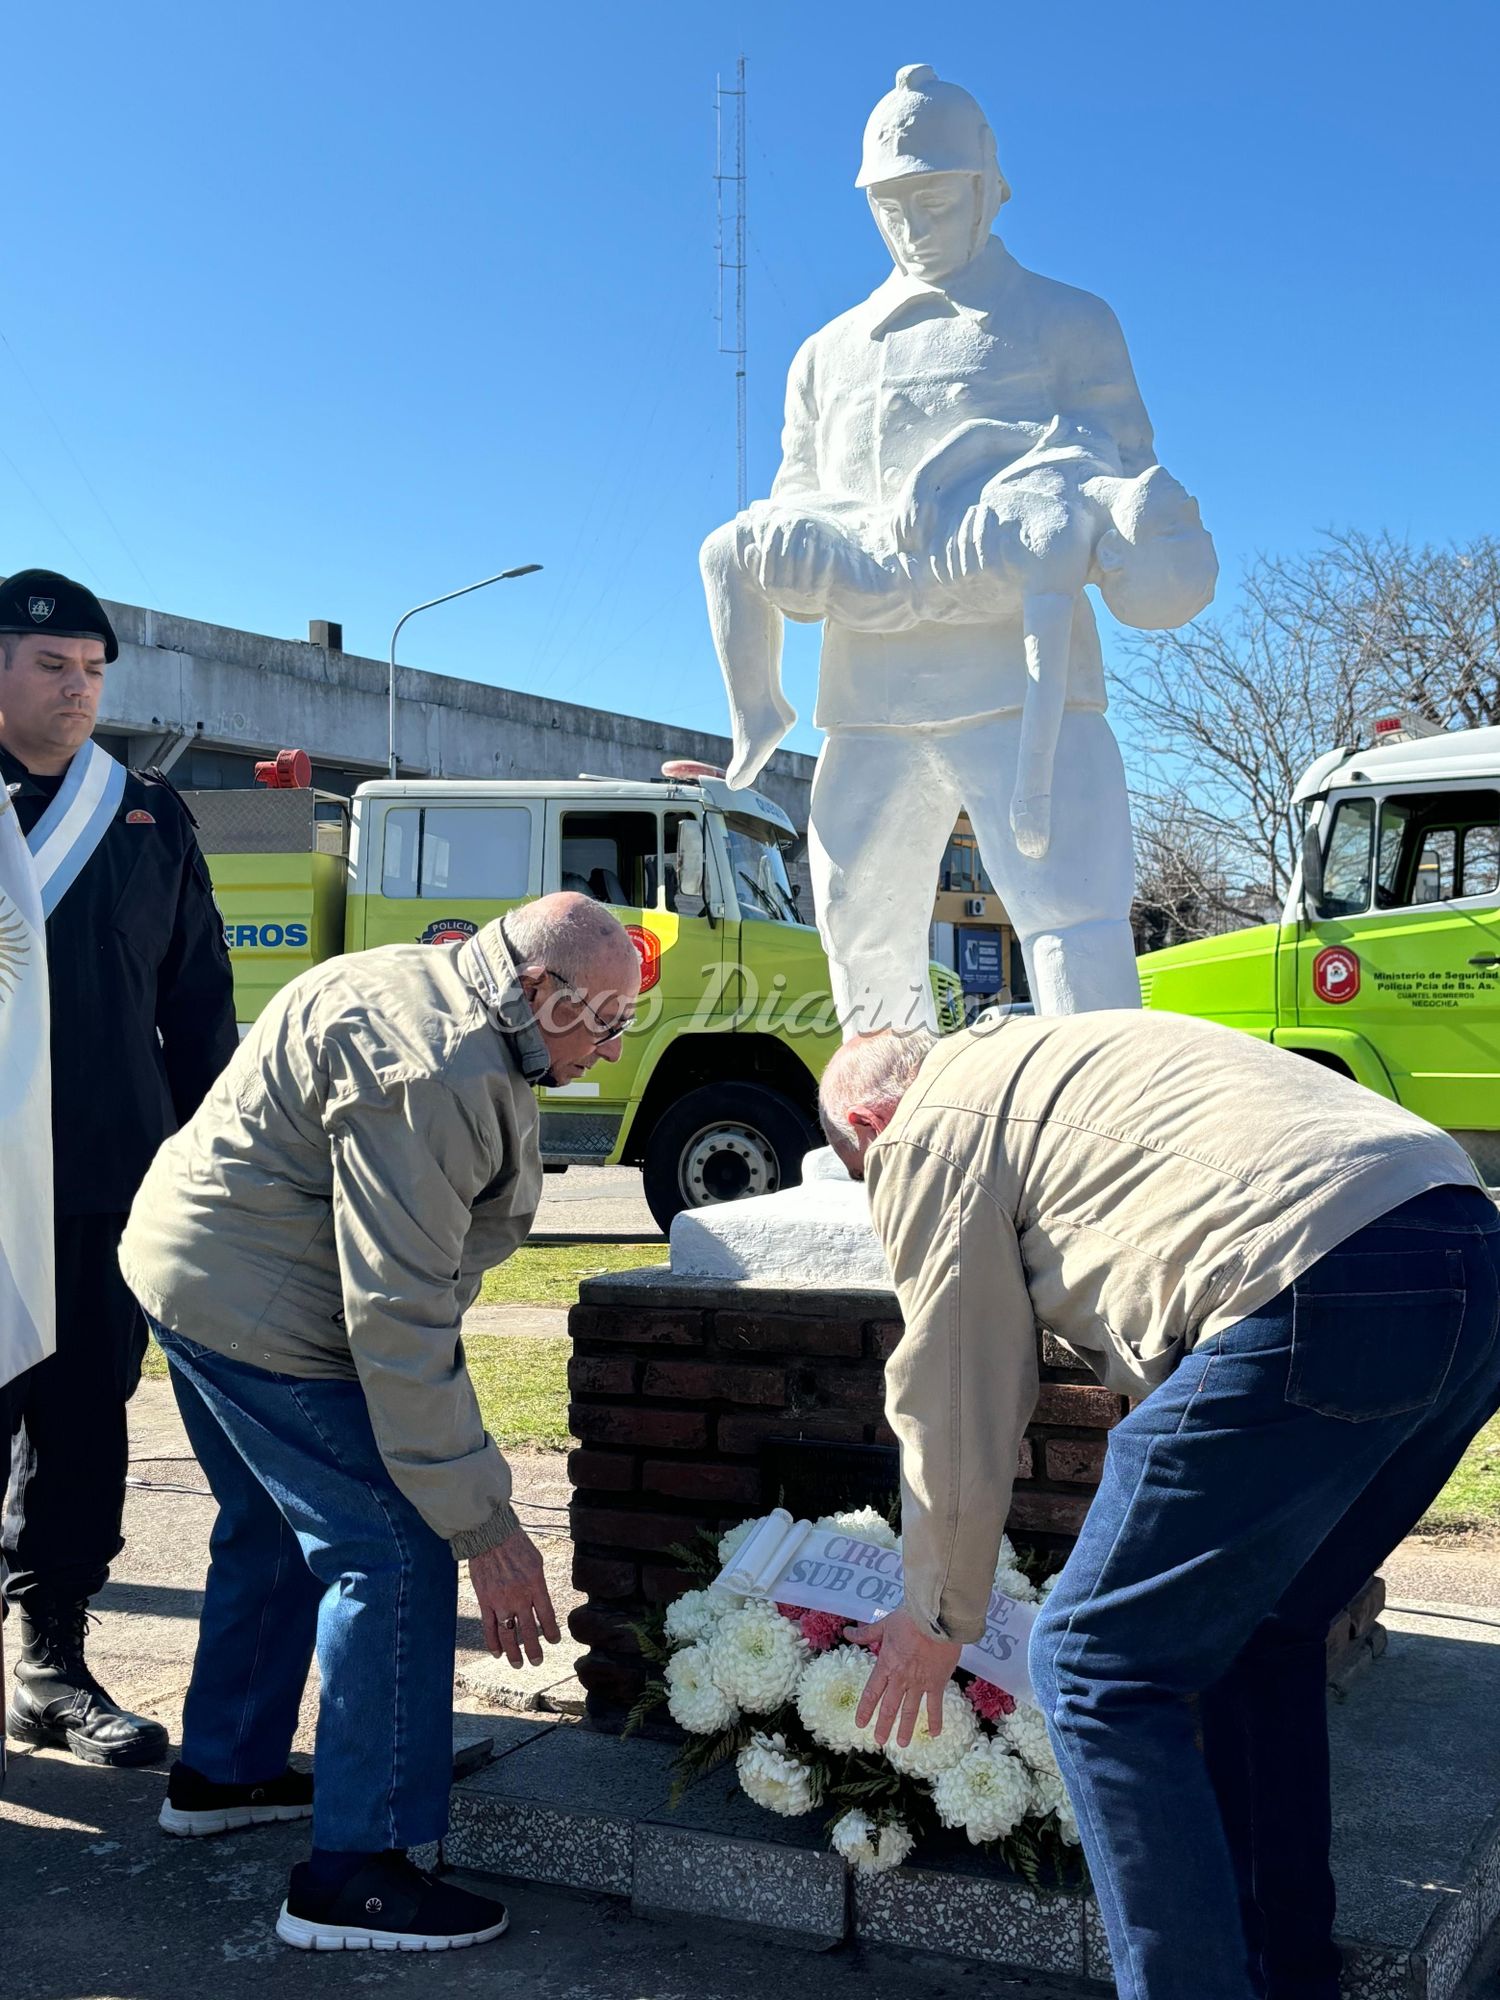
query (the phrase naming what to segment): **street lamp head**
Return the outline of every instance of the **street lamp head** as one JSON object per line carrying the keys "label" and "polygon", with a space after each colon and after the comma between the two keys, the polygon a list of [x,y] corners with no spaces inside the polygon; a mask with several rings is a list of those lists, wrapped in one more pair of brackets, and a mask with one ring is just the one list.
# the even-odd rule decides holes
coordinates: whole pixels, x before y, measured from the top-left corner
{"label": "street lamp head", "polygon": [[396,644],[400,633],[407,621],[417,613],[454,600],[499,581],[511,579],[539,571],[543,565],[531,563],[506,570],[412,607],[397,622],[391,634],[388,675],[388,772],[393,780],[397,775],[397,762],[395,741],[396,725]]}

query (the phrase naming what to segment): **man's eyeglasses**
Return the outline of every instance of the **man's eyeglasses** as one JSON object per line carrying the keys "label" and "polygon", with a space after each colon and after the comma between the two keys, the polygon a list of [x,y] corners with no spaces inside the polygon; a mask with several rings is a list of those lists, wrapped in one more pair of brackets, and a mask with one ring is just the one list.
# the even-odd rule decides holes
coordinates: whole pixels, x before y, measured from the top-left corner
{"label": "man's eyeglasses", "polygon": [[634,1013],[629,1011],[612,1024],[603,1023],[596,1010],[579,990],[559,972],[548,966],[543,970],[551,977],[564,995],[574,1002],[589,1019],[592,1025],[595,1046],[602,1046],[626,1033],[634,1024]]}

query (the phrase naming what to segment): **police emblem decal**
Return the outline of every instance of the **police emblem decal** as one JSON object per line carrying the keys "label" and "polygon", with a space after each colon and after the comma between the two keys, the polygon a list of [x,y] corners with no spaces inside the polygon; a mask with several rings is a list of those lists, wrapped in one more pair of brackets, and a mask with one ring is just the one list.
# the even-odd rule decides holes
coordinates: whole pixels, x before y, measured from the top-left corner
{"label": "police emblem decal", "polygon": [[125,824],[130,825],[155,825],[156,821],[154,815],[142,809],[133,809],[125,815]]}
{"label": "police emblem decal", "polygon": [[43,623],[53,615],[56,603],[55,598],[34,596],[28,600],[28,611],[34,622]]}
{"label": "police emblem decal", "polygon": [[475,935],[480,927],[476,922],[459,917],[447,917],[434,920],[419,935],[416,941],[429,944],[447,944],[461,941]]}
{"label": "police emblem decal", "polygon": [[1319,952],[1313,962],[1312,983],[1317,998],[1329,1004],[1344,1004],[1354,999],[1361,989],[1361,964],[1356,953],[1342,946],[1330,946]]}

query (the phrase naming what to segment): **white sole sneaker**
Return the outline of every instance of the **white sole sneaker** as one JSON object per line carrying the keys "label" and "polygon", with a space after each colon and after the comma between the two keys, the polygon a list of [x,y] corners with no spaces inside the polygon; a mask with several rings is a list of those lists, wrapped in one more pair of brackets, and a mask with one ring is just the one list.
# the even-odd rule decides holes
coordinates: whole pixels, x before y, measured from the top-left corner
{"label": "white sole sneaker", "polygon": [[255,1825],[303,1820],[312,1818],[313,1806],[269,1806],[187,1811],[175,1807],[167,1800],[161,1807],[157,1822],[162,1831],[175,1837],[205,1837],[224,1833]]}
{"label": "white sole sneaker", "polygon": [[494,1926],[472,1932],[449,1935],[423,1935],[327,1924],[291,1916],[284,1902],[275,1927],[278,1939],[298,1949],[321,1951],[360,1950],[426,1952],[463,1948],[495,1939],[508,1930],[508,1915]]}

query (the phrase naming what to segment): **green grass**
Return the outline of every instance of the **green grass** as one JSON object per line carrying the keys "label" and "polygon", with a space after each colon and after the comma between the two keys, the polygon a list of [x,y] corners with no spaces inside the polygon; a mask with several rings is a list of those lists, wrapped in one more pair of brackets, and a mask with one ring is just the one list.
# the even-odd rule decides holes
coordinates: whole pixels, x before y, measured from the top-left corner
{"label": "green grass", "polygon": [[580,1282],[589,1277],[667,1262],[667,1245],[659,1242],[618,1244],[531,1244],[520,1247],[506,1263],[487,1273],[478,1299],[484,1304],[571,1305],[576,1301]]}
{"label": "green grass", "polygon": [[1422,1523],[1422,1529],[1449,1533],[1500,1528],[1500,1417],[1496,1417],[1475,1438],[1450,1481]]}
{"label": "green grass", "polygon": [[568,1336],[480,1335],[466,1343],[469,1370],[487,1430],[501,1449],[565,1450],[574,1442],[568,1429],[566,1372],[571,1343]]}

